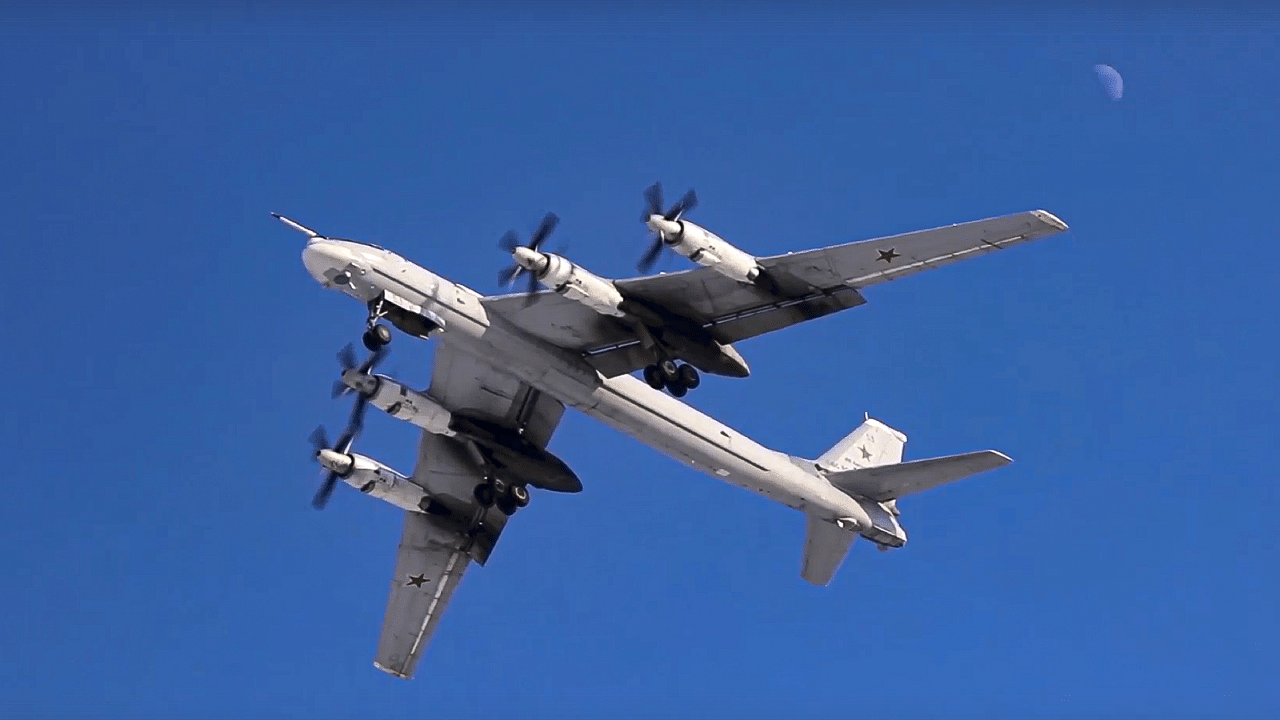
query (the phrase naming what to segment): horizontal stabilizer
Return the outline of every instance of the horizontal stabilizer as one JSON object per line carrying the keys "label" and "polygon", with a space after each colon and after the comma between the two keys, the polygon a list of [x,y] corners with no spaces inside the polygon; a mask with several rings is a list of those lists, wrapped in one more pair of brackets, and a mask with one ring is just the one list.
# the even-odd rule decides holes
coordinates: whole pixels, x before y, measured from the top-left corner
{"label": "horizontal stabilizer", "polygon": [[1010,458],[996,451],[988,450],[957,455],[827,473],[826,477],[836,487],[849,494],[880,502],[912,495],[983,472],[1001,467],[1012,462]]}
{"label": "horizontal stabilizer", "polygon": [[843,561],[857,536],[854,532],[811,515],[807,515],[806,537],[802,563],[801,577],[814,585],[825,586],[830,582]]}

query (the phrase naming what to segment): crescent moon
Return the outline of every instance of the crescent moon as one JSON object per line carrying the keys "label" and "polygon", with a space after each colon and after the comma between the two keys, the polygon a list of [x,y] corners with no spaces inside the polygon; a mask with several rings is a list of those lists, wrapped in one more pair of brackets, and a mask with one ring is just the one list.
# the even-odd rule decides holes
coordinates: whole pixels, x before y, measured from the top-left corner
{"label": "crescent moon", "polygon": [[1120,100],[1123,94],[1123,79],[1119,72],[1109,65],[1101,64],[1094,65],[1094,70],[1108,95],[1113,101]]}

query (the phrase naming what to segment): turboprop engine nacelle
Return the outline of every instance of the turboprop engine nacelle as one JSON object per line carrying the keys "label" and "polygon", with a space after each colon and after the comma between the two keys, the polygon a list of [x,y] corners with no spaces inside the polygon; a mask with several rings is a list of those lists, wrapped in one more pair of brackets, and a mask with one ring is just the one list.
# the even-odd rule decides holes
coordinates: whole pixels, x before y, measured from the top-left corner
{"label": "turboprop engine nacelle", "polygon": [[456,433],[451,429],[452,413],[431,397],[410,389],[403,384],[387,376],[363,374],[354,369],[343,373],[342,382],[353,390],[365,396],[371,404],[395,418],[405,421],[437,435],[452,436]]}
{"label": "turboprop engine nacelle", "polygon": [[318,453],[317,458],[323,467],[336,473],[347,484],[364,493],[383,500],[408,511],[420,511],[429,501],[429,497],[423,488],[412,482],[409,478],[375,459],[356,453],[341,453],[331,449],[324,449]]}
{"label": "turboprop engine nacelle", "polygon": [[559,255],[544,253],[524,247],[517,247],[513,253],[515,259],[518,264],[534,273],[540,282],[555,292],[586,305],[601,314],[624,317],[625,313],[618,308],[624,299],[612,282],[595,275]]}
{"label": "turboprop engine nacelle", "polygon": [[668,220],[659,215],[653,215],[648,222],[651,229],[661,234],[664,243],[674,251],[705,267],[709,267],[726,276],[743,283],[753,283],[762,272],[755,257],[737,248],[710,231],[684,219]]}

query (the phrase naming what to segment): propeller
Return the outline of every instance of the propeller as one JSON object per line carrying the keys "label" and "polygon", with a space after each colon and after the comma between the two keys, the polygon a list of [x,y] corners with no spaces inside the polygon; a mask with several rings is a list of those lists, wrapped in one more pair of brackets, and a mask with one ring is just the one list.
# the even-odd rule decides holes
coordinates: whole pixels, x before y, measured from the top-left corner
{"label": "propeller", "polygon": [[[503,250],[514,255],[518,248],[523,247],[534,253],[539,252],[541,247],[559,223],[559,217],[549,212],[541,221],[531,236],[527,245],[520,246],[515,231],[509,231],[500,238],[499,247]],[[523,274],[527,276],[526,293],[528,297],[527,303],[532,303],[534,295],[537,291],[537,277],[531,270],[517,261],[510,266],[501,270],[498,275],[499,284],[504,287],[510,285]]]}
{"label": "propeller", "polygon": [[[375,351],[361,364],[357,366],[356,354],[352,344],[348,344],[339,351],[337,358],[344,374],[354,369],[360,374],[368,374],[388,356],[389,350],[384,346]],[[335,399],[351,391],[350,387],[340,379],[334,382],[331,395]]]}
{"label": "propeller", "polygon": [[[327,433],[323,426],[319,426],[308,438],[313,448],[313,459],[317,460],[323,451],[330,450],[341,455],[348,455],[356,437],[363,429],[364,418],[368,404],[368,397],[363,393],[357,392],[346,428],[335,444],[330,445]],[[354,370],[366,375],[385,359],[389,351],[384,347],[370,354],[364,362],[357,365],[354,347],[348,344],[336,355],[344,373]],[[330,469],[313,499],[312,504],[318,511],[326,506],[340,476],[336,471]],[[352,389],[340,380],[333,386],[333,397],[338,398]]]}
{"label": "propeller", "polygon": [[[641,220],[648,225],[655,215],[669,222],[674,222],[696,207],[698,202],[696,193],[692,188],[664,213],[662,209],[663,203],[662,183],[656,182],[643,192],[646,203]],[[637,264],[637,268],[641,273],[648,272],[661,254],[666,238],[664,231],[655,229],[656,238]]]}
{"label": "propeller", "polygon": [[311,459],[314,461],[318,460],[319,453],[322,450],[330,448],[329,439],[326,431],[323,425],[319,425],[311,434],[307,439],[313,447]]}
{"label": "propeller", "polygon": [[[344,455],[349,453],[357,431],[351,427],[347,429],[334,445],[330,446],[327,434],[323,426],[318,426],[309,438],[314,448],[313,459],[317,459],[322,451],[329,450]],[[326,506],[340,476],[338,472],[330,470],[312,500],[312,506],[318,510],[322,509]]]}

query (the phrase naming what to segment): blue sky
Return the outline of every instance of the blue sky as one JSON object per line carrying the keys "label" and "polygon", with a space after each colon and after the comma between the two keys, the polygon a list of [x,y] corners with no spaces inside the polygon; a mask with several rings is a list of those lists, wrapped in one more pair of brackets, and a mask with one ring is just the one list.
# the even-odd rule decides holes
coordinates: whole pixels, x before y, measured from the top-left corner
{"label": "blue sky", "polygon": [[[523,7],[496,4],[477,11],[390,4],[364,14],[341,4],[303,11],[4,6],[0,161],[8,288],[0,301],[10,390],[0,429],[9,442],[0,500],[1,717],[275,718],[378,717],[1130,717],[1263,718],[1280,712],[1273,657],[1277,625],[1276,268],[1277,17],[1260,11],[1078,12],[1016,8],[856,14],[822,6]],[[740,346],[754,370],[750,380],[708,379],[688,401],[778,450],[815,457],[870,413],[909,435],[908,458],[994,447],[1016,458],[1013,466],[903,502],[909,546],[883,555],[859,544],[830,588],[811,588],[798,577],[803,521],[796,513],[692,471],[587,418],[569,413],[552,444],[588,486],[576,497],[541,496],[510,525],[489,565],[468,574],[413,682],[391,680],[371,666],[400,528],[398,511],[342,487],[323,514],[307,505],[318,481],[305,438],[317,423],[340,427],[347,408],[328,399],[336,350],[359,333],[361,309],[313,284],[300,265],[301,238],[269,218],[280,211],[326,233],[382,243],[453,279],[492,293],[503,231],[527,233],[548,209],[563,218],[553,244],[602,276],[629,276],[645,244],[640,192],[660,178],[671,195],[695,186],[702,201],[693,218],[755,254],[777,253],[1044,207],[1071,223],[1072,233],[868,291],[869,305]],[[410,471],[417,437],[411,427],[374,416],[358,449]],[[400,340],[386,368],[426,385],[431,345]],[[1091,67],[1112,64],[1125,76],[1124,100],[1108,101]]]}

